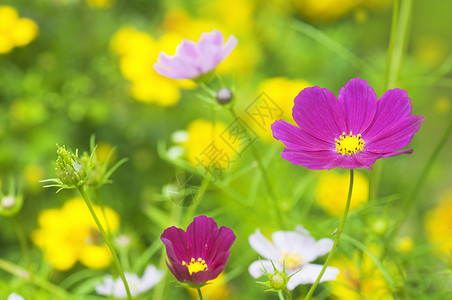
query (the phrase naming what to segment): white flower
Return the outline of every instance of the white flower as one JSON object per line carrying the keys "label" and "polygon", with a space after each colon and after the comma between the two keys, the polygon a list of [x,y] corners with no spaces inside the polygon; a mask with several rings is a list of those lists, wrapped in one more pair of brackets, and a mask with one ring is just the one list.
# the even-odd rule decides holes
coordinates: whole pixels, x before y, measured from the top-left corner
{"label": "white flower", "polygon": [[[132,296],[135,296],[148,290],[161,280],[160,279],[163,277],[163,272],[158,270],[155,266],[149,265],[146,269],[141,279],[135,274],[125,273],[126,280],[129,286],[130,290]],[[122,281],[119,276],[115,281],[110,274],[103,277],[105,282],[96,285],[95,289],[98,294],[108,296],[113,296],[119,298],[127,298],[126,290]]]}
{"label": "white flower", "polygon": [[[311,237],[308,232],[301,226],[297,226],[295,231],[277,231],[272,234],[272,242],[265,238],[258,229],[249,238],[249,242],[252,248],[267,260],[255,261],[249,267],[249,272],[255,279],[263,275],[261,261],[266,270],[273,270],[271,260],[278,270],[282,270],[284,260],[288,277],[300,269],[302,270],[291,277],[287,285],[288,289],[292,290],[300,284],[313,284],[320,273],[323,265],[311,264],[310,262],[332,250],[333,240],[325,238],[318,241]],[[327,267],[320,281],[334,280],[340,271],[336,268],[332,267]]]}
{"label": "white flower", "polygon": [[21,296],[15,293],[11,293],[8,297],[7,300],[23,300],[25,299]]}

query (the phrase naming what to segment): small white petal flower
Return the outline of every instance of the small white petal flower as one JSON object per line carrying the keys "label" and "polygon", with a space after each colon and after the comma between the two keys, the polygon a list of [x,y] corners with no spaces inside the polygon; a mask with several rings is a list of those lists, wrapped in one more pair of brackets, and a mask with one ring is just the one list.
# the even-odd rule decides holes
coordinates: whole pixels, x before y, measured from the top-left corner
{"label": "small white petal flower", "polygon": [[[146,269],[141,279],[135,274],[125,272],[125,277],[130,289],[131,295],[135,296],[144,292],[148,290],[161,280],[163,276],[163,272],[158,270],[155,266],[149,265]],[[126,290],[122,281],[121,278],[113,279],[111,275],[105,275],[103,283],[96,285],[95,289],[98,294],[108,296],[113,296],[119,298],[126,298],[127,296]]]}
{"label": "small white petal flower", "polygon": [[8,297],[7,300],[23,300],[25,299],[21,296],[15,293],[11,293]]}
{"label": "small white petal flower", "polygon": [[[309,235],[309,233],[300,225],[296,227],[296,231],[277,231],[272,234],[272,242],[264,237],[258,229],[249,238],[249,243],[253,249],[268,260],[256,261],[249,266],[249,272],[255,279],[265,274],[262,271],[262,264],[268,271],[273,269],[271,262],[272,261],[277,269],[282,270],[284,260],[288,277],[300,269],[302,270],[292,276],[287,285],[288,289],[293,290],[298,284],[310,284],[314,283],[322,268],[322,265],[310,264],[310,262],[332,250],[333,240],[325,238],[317,241]],[[334,280],[340,271],[336,268],[332,267],[327,267],[320,281]]]}

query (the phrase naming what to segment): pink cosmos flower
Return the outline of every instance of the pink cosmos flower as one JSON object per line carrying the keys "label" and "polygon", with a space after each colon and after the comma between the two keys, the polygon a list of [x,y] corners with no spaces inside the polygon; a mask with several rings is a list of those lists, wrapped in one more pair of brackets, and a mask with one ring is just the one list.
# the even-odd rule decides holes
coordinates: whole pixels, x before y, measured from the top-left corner
{"label": "pink cosmos flower", "polygon": [[217,65],[227,58],[238,42],[234,35],[230,35],[225,44],[223,34],[219,31],[215,29],[208,33],[204,32],[201,36],[197,43],[187,39],[183,39],[181,43],[177,46],[175,55],[171,56],[161,51],[156,62],[153,66],[156,72],[166,77],[174,79],[194,79],[215,69]]}
{"label": "pink cosmos flower", "polygon": [[179,228],[173,226],[165,230],[161,236],[161,239],[165,246],[167,255],[169,260],[168,267],[178,281],[197,286],[202,285],[208,281],[215,279],[225,268],[230,252],[230,248],[235,240],[235,236],[232,230],[223,226],[219,228],[214,220],[205,216],[194,217],[193,222],[189,225],[186,232]]}
{"label": "pink cosmos flower", "polygon": [[406,153],[412,153],[412,149],[397,151],[409,144],[415,132],[417,132],[425,118],[419,115],[412,115],[412,105],[406,91],[399,89],[388,90],[378,99],[373,89],[362,79],[356,78],[351,80],[341,89],[337,98],[327,89],[317,87],[308,87],[301,91],[294,100],[293,117],[298,126],[279,120],[272,124],[272,130],[274,138],[283,142],[286,147],[282,153],[282,157],[294,164],[300,164],[312,170],[338,168],[349,169],[364,168],[371,169],[371,165],[378,159]]}

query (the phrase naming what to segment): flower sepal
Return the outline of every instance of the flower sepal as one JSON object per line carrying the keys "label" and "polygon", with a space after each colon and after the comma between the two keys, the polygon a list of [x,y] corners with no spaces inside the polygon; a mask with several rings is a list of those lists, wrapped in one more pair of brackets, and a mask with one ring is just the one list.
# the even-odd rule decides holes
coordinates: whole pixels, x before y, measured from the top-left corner
{"label": "flower sepal", "polygon": [[268,277],[268,281],[263,282],[257,281],[257,283],[262,284],[268,287],[266,291],[266,292],[270,291],[280,293],[278,292],[287,291],[287,285],[291,277],[300,271],[301,271],[301,269],[288,276],[286,272],[285,261],[283,261],[283,267],[282,271],[279,271],[275,266],[273,262],[274,261],[270,261],[273,267],[273,273],[268,272],[261,260],[260,262],[261,262],[262,269],[261,269],[264,274]]}

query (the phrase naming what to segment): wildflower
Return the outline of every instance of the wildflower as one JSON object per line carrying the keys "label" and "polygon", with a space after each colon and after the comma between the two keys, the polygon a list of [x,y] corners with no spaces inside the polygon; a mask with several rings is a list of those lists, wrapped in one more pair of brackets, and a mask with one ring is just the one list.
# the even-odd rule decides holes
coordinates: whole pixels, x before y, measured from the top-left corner
{"label": "wildflower", "polygon": [[201,166],[207,168],[211,166],[220,170],[228,169],[232,163],[235,153],[231,147],[231,143],[227,143],[222,137],[229,135],[228,129],[224,123],[217,121],[214,126],[211,122],[202,119],[198,119],[190,123],[190,124],[187,130],[188,135],[188,139],[180,144],[185,148],[188,161],[195,166]]}
{"label": "wildflower", "polygon": [[235,236],[232,230],[224,226],[219,228],[214,220],[205,216],[197,216],[188,227],[186,232],[179,228],[173,227],[167,228],[160,237],[165,246],[169,261],[167,265],[170,270],[179,282],[186,283],[195,288],[202,286],[207,282],[218,277],[225,267],[230,253],[230,248],[235,240]]}
{"label": "wildflower", "polygon": [[27,18],[19,18],[17,11],[14,7],[10,6],[6,6],[0,5],[0,54],[8,53],[15,47],[25,46],[31,42],[36,36],[38,32],[38,27],[35,22]]}
{"label": "wildflower", "polygon": [[293,117],[298,127],[281,120],[276,121],[272,126],[273,135],[275,139],[282,141],[286,147],[282,153],[282,157],[294,164],[299,164],[314,170],[322,169],[341,168],[347,169],[368,168],[378,159],[394,156],[405,153],[412,153],[412,149],[400,151],[396,151],[407,146],[425,118],[417,115],[411,115],[412,109],[411,101],[404,90],[394,89],[386,91],[379,100],[371,87],[363,80],[356,78],[351,80],[341,89],[337,99],[329,90],[318,87],[311,87],[303,89],[294,100]]}
{"label": "wildflower", "polygon": [[[333,298],[340,300],[357,300],[361,299],[376,300],[389,300],[394,299],[391,293],[390,287],[387,282],[383,274],[369,255],[365,253],[363,254],[356,250],[350,258],[343,256],[339,256],[333,260],[331,264],[341,270],[335,281],[328,282]],[[391,273],[393,280],[398,281],[400,278],[396,275],[397,269],[395,265],[388,265],[384,268]],[[376,246],[370,244],[369,248],[374,254],[378,255],[380,251]]]}
{"label": "wildflower", "polygon": [[[283,263],[288,276],[292,276],[287,285],[288,290],[292,290],[300,284],[310,284],[314,283],[322,268],[322,265],[312,264],[310,262],[332,250],[333,240],[325,238],[316,242],[302,226],[297,226],[295,231],[277,231],[272,234],[272,241],[270,241],[263,236],[259,230],[249,237],[249,243],[253,249],[267,260],[255,261],[249,267],[249,272],[255,279],[265,274],[261,270],[262,265],[267,269],[271,269],[274,264],[277,269],[283,269]],[[339,270],[333,267],[327,267],[320,281],[334,280],[339,272]]]}
{"label": "wildflower", "polygon": [[[344,207],[348,192],[348,183],[349,179],[347,174],[343,174],[333,170],[328,171],[322,171],[319,176],[317,185],[315,191],[316,202],[329,214],[333,216],[340,216],[341,212],[337,207]],[[355,178],[354,176],[355,183],[350,206],[350,210],[353,210],[359,207],[363,204],[367,202],[369,193],[369,187],[368,180],[365,176],[358,172],[355,172]]]}
{"label": "wildflower", "polygon": [[[21,191],[16,190],[16,187],[14,181],[11,181],[10,187],[8,193],[9,194],[4,195],[2,191],[0,191],[0,215],[7,216],[13,216],[19,212],[22,207],[23,203],[23,196]],[[1,187],[1,183],[0,181],[0,185]]]}
{"label": "wildflower", "polygon": [[231,90],[227,88],[222,88],[218,90],[216,94],[216,98],[217,102],[224,105],[225,104],[229,103],[233,98],[233,94]]}
{"label": "wildflower", "polygon": [[7,300],[23,300],[25,299],[21,296],[15,293],[11,293],[8,297]]}
{"label": "wildflower", "polygon": [[166,77],[174,79],[194,79],[211,71],[230,54],[237,44],[237,40],[232,34],[228,39],[224,45],[224,35],[219,31],[215,29],[208,33],[203,33],[197,43],[187,39],[183,39],[176,49],[175,56],[170,56],[162,51],[159,55],[157,61],[154,65],[154,69],[160,74]]}
{"label": "wildflower", "polygon": [[[158,270],[154,265],[148,265],[142,277],[140,278],[135,274],[125,272],[125,277],[128,284],[130,288],[131,295],[136,296],[147,291],[160,281],[164,274],[163,272]],[[119,298],[127,298],[126,290],[124,284],[120,278],[118,278],[115,281],[111,275],[105,275],[103,281],[103,282],[96,285],[95,288],[96,292],[100,295],[111,296]]]}
{"label": "wildflower", "polygon": [[403,236],[399,238],[398,239],[396,245],[396,251],[400,253],[407,253],[412,251],[413,249],[414,243],[413,239],[409,236]]}
{"label": "wildflower", "polygon": [[452,218],[451,220],[452,212],[452,190],[447,190],[441,198],[439,203],[429,211],[427,213],[425,219],[425,226],[427,235],[427,239],[433,244],[436,252],[441,255],[447,257],[451,255],[452,243]]}
{"label": "wildflower", "polygon": [[[107,246],[92,217],[82,198],[74,198],[66,202],[61,209],[48,209],[44,210],[39,214],[38,223],[40,228],[32,232],[32,241],[40,248],[45,251],[45,258],[56,270],[68,270],[78,261],[88,267],[96,269],[104,268],[110,265],[112,258]],[[109,229],[113,234],[119,227],[119,218],[116,212],[106,206],[104,207],[106,220],[103,217],[100,207],[94,206],[94,210],[99,217],[101,224]]]}

